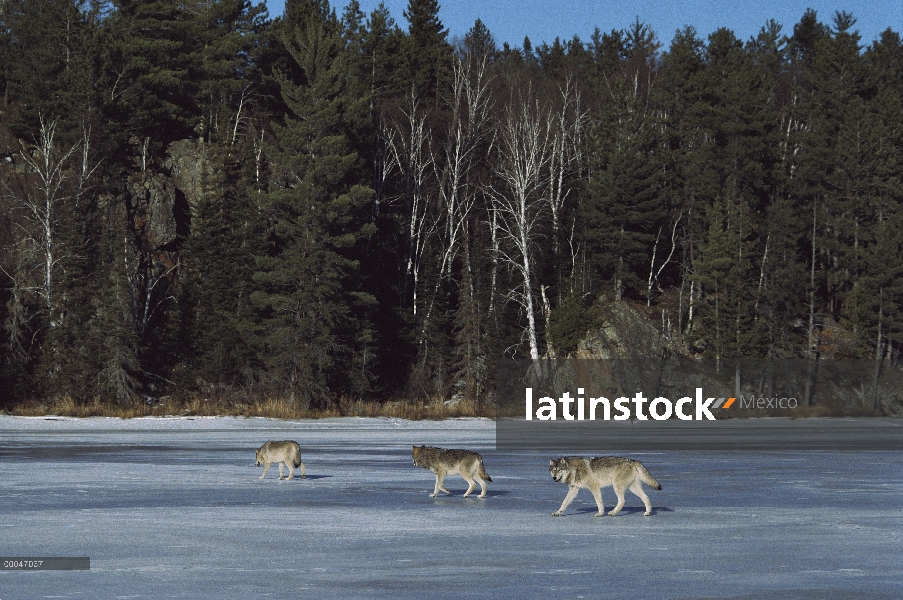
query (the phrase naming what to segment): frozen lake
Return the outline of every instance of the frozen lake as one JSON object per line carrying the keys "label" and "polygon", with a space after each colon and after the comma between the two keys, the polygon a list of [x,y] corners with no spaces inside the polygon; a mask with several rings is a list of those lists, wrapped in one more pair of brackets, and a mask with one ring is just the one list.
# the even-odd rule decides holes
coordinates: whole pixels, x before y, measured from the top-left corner
{"label": "frozen lake", "polygon": [[[0,554],[4,556],[88,556],[91,571],[0,571],[0,600],[43,598],[406,598],[443,597],[502,598],[903,598],[903,452],[757,451],[668,451],[617,453],[641,460],[664,488],[648,491],[655,513],[646,519],[641,501],[628,492],[626,508],[616,517],[596,518],[592,495],[584,489],[562,517],[552,518],[568,488],[548,477],[549,451],[497,452],[493,422],[476,419],[430,422],[354,418],[296,422],[239,418],[57,419],[0,417]],[[487,499],[462,498],[466,483],[452,475],[444,483],[454,494],[432,499],[434,475],[410,462],[413,443],[468,448],[481,452],[492,481]],[[262,482],[253,451],[269,438],[299,441],[308,478],[279,482],[276,464]],[[611,487],[601,491],[608,510],[616,501]]]}

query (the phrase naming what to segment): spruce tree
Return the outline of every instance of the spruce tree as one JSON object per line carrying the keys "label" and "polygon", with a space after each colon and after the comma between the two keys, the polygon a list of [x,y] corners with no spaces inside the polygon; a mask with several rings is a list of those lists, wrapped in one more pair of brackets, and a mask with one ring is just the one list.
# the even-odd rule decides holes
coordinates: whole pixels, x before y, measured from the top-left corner
{"label": "spruce tree", "polygon": [[241,386],[244,382],[244,376],[254,365],[252,349],[247,343],[247,324],[251,278],[253,270],[253,247],[255,236],[260,234],[256,227],[254,205],[242,191],[242,181],[234,171],[234,163],[226,159],[227,147],[216,146],[202,147],[200,196],[196,200],[191,235],[185,247],[179,305],[183,322],[182,344],[171,349],[178,359],[193,365],[194,373],[208,383],[226,386]]}
{"label": "spruce tree", "polygon": [[597,291],[611,292],[617,300],[626,295],[636,298],[643,297],[646,291],[646,279],[654,245],[667,217],[667,207],[662,196],[662,170],[657,153],[652,120],[646,116],[638,114],[634,105],[632,110],[628,109],[628,117],[618,124],[613,132],[614,139],[605,139],[600,129],[596,129],[594,142],[601,163],[593,172],[587,183],[581,208],[586,230],[587,254],[599,281],[609,283],[595,286]]}
{"label": "spruce tree", "polygon": [[363,51],[366,63],[367,76],[363,79],[369,83],[369,95],[371,102],[371,118],[375,118],[373,112],[374,108],[383,106],[387,99],[392,99],[409,91],[409,82],[405,77],[402,58],[406,37],[382,2],[378,7],[372,11],[367,19],[363,42]]}
{"label": "spruce tree", "polygon": [[498,49],[497,44],[492,34],[483,22],[478,18],[474,24],[464,37],[459,43],[458,52],[466,56],[471,56],[475,57],[479,60],[485,57],[490,61],[496,60],[498,53]]}
{"label": "spruce tree", "polygon": [[452,48],[447,40],[448,32],[439,18],[439,0],[409,0],[408,7],[403,13],[409,24],[406,54],[411,81],[418,94],[422,97],[437,100],[440,88],[450,72]]}

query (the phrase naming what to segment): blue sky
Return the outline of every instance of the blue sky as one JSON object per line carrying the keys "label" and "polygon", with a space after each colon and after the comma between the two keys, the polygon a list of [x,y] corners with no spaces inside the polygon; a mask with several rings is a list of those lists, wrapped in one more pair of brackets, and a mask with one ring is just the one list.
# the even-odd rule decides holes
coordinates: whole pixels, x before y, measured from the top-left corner
{"label": "blue sky", "polygon": [[[728,27],[743,41],[757,34],[767,20],[774,19],[783,26],[783,33],[790,34],[808,6],[816,10],[820,21],[830,24],[832,15],[838,10],[850,12],[858,19],[856,27],[860,32],[864,46],[868,45],[889,27],[898,32],[903,28],[903,0],[711,0],[707,2],[679,3],[673,0],[492,0],[481,2],[470,0],[440,0],[440,19],[450,31],[450,37],[463,36],[478,17],[488,27],[500,45],[505,42],[519,47],[528,35],[534,46],[553,41],[556,36],[566,40],[577,34],[586,42],[597,25],[603,32],[626,28],[638,18],[652,27],[665,47],[670,43],[676,30],[692,24],[703,38],[719,27]],[[408,0],[384,0],[396,22],[407,30],[407,23],[403,16]],[[266,0],[271,16],[282,15],[284,0]],[[358,0],[367,15],[379,4],[379,0]],[[340,14],[347,0],[330,0]]]}

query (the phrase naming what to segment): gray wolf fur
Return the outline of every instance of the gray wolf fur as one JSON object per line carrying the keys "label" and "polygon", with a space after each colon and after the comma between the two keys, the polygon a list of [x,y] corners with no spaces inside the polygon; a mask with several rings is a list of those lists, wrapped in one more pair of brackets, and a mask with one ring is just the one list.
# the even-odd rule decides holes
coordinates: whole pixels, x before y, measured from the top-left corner
{"label": "gray wolf fur", "polygon": [[646,510],[643,516],[650,516],[652,511],[651,503],[642,486],[642,482],[657,490],[662,490],[661,486],[639,461],[626,458],[610,456],[594,458],[574,456],[550,460],[550,473],[554,481],[569,484],[569,490],[560,507],[552,516],[559,516],[566,509],[576,496],[580,488],[589,489],[593,495],[598,508],[597,518],[605,515],[601,491],[601,487],[613,486],[619,502],[608,514],[614,517],[622,508],[625,501],[625,490],[629,489],[643,501]]}
{"label": "gray wolf fur", "polygon": [[440,492],[451,493],[442,486],[444,478],[448,475],[460,474],[469,485],[464,497],[468,496],[474,489],[475,483],[479,483],[481,487],[479,498],[484,498],[487,492],[486,482],[493,482],[485,469],[481,455],[472,451],[460,449],[446,449],[424,446],[414,446],[412,450],[412,458],[414,464],[430,470],[437,476],[434,491],[429,497],[434,497]]}
{"label": "gray wolf fur", "polygon": [[285,440],[287,441],[268,441],[260,448],[256,452],[256,466],[265,465],[263,475],[258,479],[264,479],[269,469],[272,462],[277,462],[279,466],[279,480],[283,480],[283,464],[288,467],[289,473],[287,480],[293,479],[295,467],[301,466],[301,477],[305,479],[305,467],[301,460],[300,447],[297,442]]}

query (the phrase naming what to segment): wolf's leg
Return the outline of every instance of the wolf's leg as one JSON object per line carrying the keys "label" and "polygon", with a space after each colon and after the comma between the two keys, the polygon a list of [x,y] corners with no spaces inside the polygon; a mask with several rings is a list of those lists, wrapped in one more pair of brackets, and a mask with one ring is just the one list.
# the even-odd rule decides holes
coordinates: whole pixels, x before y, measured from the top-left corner
{"label": "wolf's leg", "polygon": [[266,462],[264,466],[264,469],[263,473],[259,479],[264,479],[270,467],[271,462]]}
{"label": "wolf's leg", "polygon": [[640,480],[635,480],[633,484],[628,488],[642,500],[645,506],[646,510],[643,516],[650,516],[652,513],[652,509],[650,499],[644,491],[641,484]]}
{"label": "wolf's leg", "polygon": [[595,488],[590,488],[597,505],[598,511],[596,515],[597,517],[601,517],[605,516],[603,499],[601,493],[601,487]]}
{"label": "wolf's leg", "polygon": [[569,490],[560,507],[555,513],[552,513],[552,516],[559,516],[566,509],[576,496],[579,490],[579,488],[575,486],[570,486]]}
{"label": "wolf's leg", "polygon": [[305,467],[303,463],[300,464],[301,472],[301,476],[303,480],[306,476],[305,471]]}
{"label": "wolf's leg", "polygon": [[623,506],[625,502],[625,492],[626,486],[621,482],[616,482],[613,486],[615,492],[617,496],[618,502],[614,509],[608,513],[610,517],[619,513]]}
{"label": "wolf's leg", "polygon": [[279,480],[282,480],[283,478],[283,462],[279,462],[278,464],[279,468]]}
{"label": "wolf's leg", "polygon": [[285,463],[288,469],[289,473],[287,480],[289,480],[293,479],[294,475],[294,466],[291,460]]}
{"label": "wolf's leg", "polygon": [[451,493],[442,486],[443,480],[444,482],[445,473],[440,471],[436,473],[436,480],[433,494],[430,495],[431,498],[437,496],[440,490],[446,493]]}
{"label": "wolf's leg", "polygon": [[464,493],[463,497],[468,497],[475,487],[475,483],[474,479],[469,476],[462,473],[462,476],[469,485],[468,490]]}
{"label": "wolf's leg", "polygon": [[475,475],[474,477],[476,481],[481,487],[481,492],[478,498],[485,498],[487,492],[486,483],[479,475]]}

